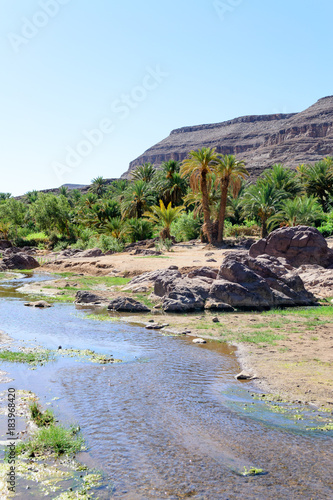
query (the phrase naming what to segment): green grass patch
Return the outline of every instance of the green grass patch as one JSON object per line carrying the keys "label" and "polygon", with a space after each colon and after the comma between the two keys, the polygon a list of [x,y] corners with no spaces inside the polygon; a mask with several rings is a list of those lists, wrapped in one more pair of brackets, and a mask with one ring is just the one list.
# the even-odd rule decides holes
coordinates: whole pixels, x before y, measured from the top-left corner
{"label": "green grass patch", "polygon": [[16,449],[18,454],[19,455],[23,453],[30,457],[37,457],[49,453],[58,456],[66,454],[67,455],[72,455],[82,450],[84,442],[82,437],[78,435],[78,430],[73,428],[68,429],[61,425],[57,426],[53,424],[47,427],[42,427],[33,435],[29,441],[18,444]]}
{"label": "green grass patch", "polygon": [[29,352],[19,352],[13,351],[5,350],[0,352],[0,361],[15,363],[26,363],[33,366],[43,365],[53,359],[53,355],[52,351],[46,350],[35,351]]}
{"label": "green grass patch", "polygon": [[244,342],[258,344],[263,344],[276,345],[276,341],[284,339],[284,336],[277,334],[276,334],[269,330],[262,330],[259,332],[253,332],[241,333],[238,339]]}
{"label": "green grass patch", "polygon": [[115,286],[123,286],[127,284],[127,283],[132,280],[130,278],[116,277],[107,277],[103,276],[105,277],[75,277],[75,281],[87,289],[87,287],[92,287],[98,285],[104,285],[108,287]]}
{"label": "green grass patch", "polygon": [[157,259],[159,258],[170,259],[171,257],[163,255],[150,255],[148,256],[137,256],[133,258],[138,259],[146,259],[157,258]]}
{"label": "green grass patch", "polygon": [[38,427],[46,427],[52,425],[54,425],[55,421],[54,413],[49,410],[44,411],[46,412],[42,412],[40,407],[36,401],[34,401],[29,407],[31,419],[35,422]]}
{"label": "green grass patch", "polygon": [[268,311],[265,311],[261,313],[264,316],[269,316],[273,315],[280,316],[287,316],[291,315],[296,316],[307,317],[311,318],[316,317],[323,317],[321,316],[329,317],[333,317],[333,306],[318,306],[316,307],[293,308],[279,309],[272,309]]}
{"label": "green grass patch", "polygon": [[48,241],[48,236],[43,232],[34,232],[36,233],[31,233],[23,239],[26,241],[29,242],[32,240]]}
{"label": "green grass patch", "polygon": [[85,315],[83,318],[84,319],[102,321],[117,321],[117,319],[111,316],[104,312],[100,314],[94,313]]}
{"label": "green grass patch", "polygon": [[145,294],[135,293],[137,294],[134,294],[135,299],[147,306],[147,307],[151,309],[154,307],[155,303],[150,300]]}
{"label": "green grass patch", "polygon": [[258,329],[267,328],[267,326],[271,326],[266,323],[249,323],[247,326],[247,327],[255,329]]}

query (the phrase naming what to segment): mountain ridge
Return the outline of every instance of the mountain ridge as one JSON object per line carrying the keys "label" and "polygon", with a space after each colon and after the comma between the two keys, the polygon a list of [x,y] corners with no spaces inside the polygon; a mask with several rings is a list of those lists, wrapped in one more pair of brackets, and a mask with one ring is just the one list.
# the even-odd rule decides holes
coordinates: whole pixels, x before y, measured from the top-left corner
{"label": "mountain ridge", "polygon": [[128,178],[132,170],[143,163],[150,162],[158,166],[163,162],[172,159],[180,162],[187,157],[190,151],[204,146],[209,147],[216,147],[217,152],[224,154],[234,154],[245,161],[251,177],[257,177],[261,172],[275,163],[282,163],[286,166],[293,168],[302,163],[313,163],[328,155],[333,155],[333,96],[327,96],[320,99],[315,103],[303,111],[296,113],[241,116],[227,121],[216,123],[181,127],[171,131],[170,135],[147,150],[141,155],[130,163],[129,168],[121,177]]}

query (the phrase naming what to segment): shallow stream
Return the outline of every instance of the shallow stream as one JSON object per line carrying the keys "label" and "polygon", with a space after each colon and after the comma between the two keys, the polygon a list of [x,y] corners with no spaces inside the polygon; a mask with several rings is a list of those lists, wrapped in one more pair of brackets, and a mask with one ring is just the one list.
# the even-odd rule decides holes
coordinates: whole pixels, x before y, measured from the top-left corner
{"label": "shallow stream", "polygon": [[[52,408],[62,422],[79,424],[90,451],[80,457],[95,467],[102,469],[109,478],[110,488],[101,498],[142,499],[320,499],[333,498],[333,445],[332,432],[310,432],[312,409],[305,409],[301,421],[290,417],[287,412],[270,412],[262,402],[251,397],[255,390],[250,382],[235,381],[234,376],[240,370],[234,349],[216,342],[210,342],[205,345],[193,345],[191,338],[165,336],[161,333],[118,321],[97,321],[84,318],[89,311],[78,310],[71,304],[55,303],[52,308],[42,310],[23,306],[24,297],[15,289],[30,281],[50,279],[49,275],[36,275],[0,284],[0,329],[22,345],[31,346],[39,345],[51,349],[63,348],[90,349],[122,359],[123,363],[100,365],[86,362],[81,359],[57,357],[53,362],[33,370],[25,365],[2,363],[0,367],[15,379],[15,387],[35,392],[44,406]],[[249,477],[242,476],[244,466],[262,468],[265,474]],[[9,386],[13,383],[0,385],[0,391]]]}

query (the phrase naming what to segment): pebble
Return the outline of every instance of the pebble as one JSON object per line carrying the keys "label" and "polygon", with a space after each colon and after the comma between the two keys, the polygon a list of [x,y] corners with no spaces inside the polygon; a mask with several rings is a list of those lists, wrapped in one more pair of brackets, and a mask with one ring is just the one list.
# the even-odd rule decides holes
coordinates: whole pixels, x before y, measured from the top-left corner
{"label": "pebble", "polygon": [[198,339],[194,339],[193,342],[193,343],[200,344],[205,344],[206,342],[207,341],[201,338],[196,338]]}

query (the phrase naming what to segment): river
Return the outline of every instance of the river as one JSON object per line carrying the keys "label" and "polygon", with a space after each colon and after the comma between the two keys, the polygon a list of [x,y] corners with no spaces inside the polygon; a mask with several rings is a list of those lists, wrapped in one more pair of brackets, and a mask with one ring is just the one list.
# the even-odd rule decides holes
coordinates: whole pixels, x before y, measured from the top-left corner
{"label": "river", "polygon": [[[158,332],[118,321],[98,321],[85,318],[88,311],[77,310],[74,305],[55,303],[52,308],[42,310],[23,306],[24,297],[15,289],[30,281],[50,279],[49,275],[36,275],[11,282],[3,282],[0,287],[0,329],[22,345],[39,345],[51,349],[63,348],[90,349],[122,359],[123,363],[104,366],[70,358],[62,358],[32,371],[27,366],[2,363],[0,367],[13,376],[17,388],[31,390],[37,394],[42,404],[50,403],[61,422],[79,424],[89,449],[82,457],[104,471],[112,486],[104,498],[139,499],[303,499],[333,499],[333,444],[332,433],[309,432],[306,417],[298,423],[285,415],[268,412],[260,401],[254,400],[250,395],[257,390],[250,382],[241,383],[233,378],[240,368],[233,348],[214,342],[195,346],[189,338],[165,336]],[[244,466],[262,468],[265,474],[250,477],[243,477]],[[11,384],[2,384],[2,390]]]}

